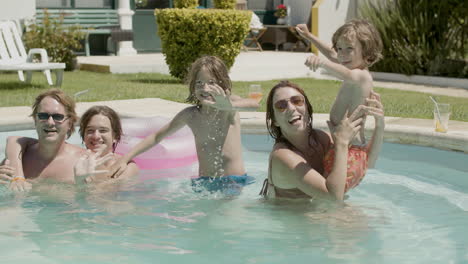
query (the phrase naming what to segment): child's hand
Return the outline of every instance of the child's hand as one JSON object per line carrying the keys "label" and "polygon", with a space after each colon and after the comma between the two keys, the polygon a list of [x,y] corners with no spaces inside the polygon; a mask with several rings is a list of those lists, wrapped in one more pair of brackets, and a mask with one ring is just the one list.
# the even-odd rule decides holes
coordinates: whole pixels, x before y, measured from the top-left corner
{"label": "child's hand", "polygon": [[215,102],[207,103],[211,105],[210,106],[215,108],[221,110],[229,111],[233,109],[229,91],[225,92],[223,88],[216,84],[212,86],[211,85],[210,95],[214,98]]}
{"label": "child's hand", "polygon": [[306,24],[297,24],[295,30],[296,28],[297,33],[302,37],[306,39],[309,39],[311,34]]}
{"label": "child's hand", "polygon": [[24,177],[22,176],[15,176],[11,181],[9,187],[10,190],[17,192],[21,192],[28,191],[32,189],[32,184],[26,181]]}
{"label": "child's hand", "polygon": [[321,68],[323,64],[323,60],[319,57],[314,54],[311,54],[306,60],[305,65],[309,67],[311,70],[316,71],[320,66]]}
{"label": "child's hand", "polygon": [[370,98],[366,98],[366,114],[374,116],[375,120],[376,127],[380,127],[384,126],[384,110],[383,105],[381,102],[381,98],[379,94],[373,91],[371,91]]}
{"label": "child's hand", "polygon": [[119,159],[114,163],[113,163],[109,169],[109,171],[112,179],[113,178],[117,178],[125,171],[127,166],[127,162],[124,159],[124,157],[122,157]]}
{"label": "child's hand", "polygon": [[10,162],[7,158],[4,165],[0,165],[0,183],[3,184],[9,184],[12,180],[14,177],[16,173],[16,171],[14,167],[9,166]]}
{"label": "child's hand", "polygon": [[358,132],[361,129],[363,117],[363,113],[365,110],[365,105],[361,105],[356,108],[352,114],[348,118],[348,112],[347,110],[343,118],[337,126],[333,126],[330,121],[327,121],[330,130],[333,138],[333,142],[336,144],[344,144],[348,145]]}
{"label": "child's hand", "polygon": [[[113,153],[109,153],[102,157],[101,158],[102,151],[103,153],[104,148],[100,148],[97,152],[93,153],[92,151],[88,150],[80,158],[74,167],[75,177],[82,178],[86,177],[85,181],[88,182],[94,181],[99,175],[107,174],[108,170],[97,170],[97,166],[98,167],[103,164],[109,160],[113,158]],[[79,182],[79,179],[75,180]]]}
{"label": "child's hand", "polygon": [[10,166],[10,162],[7,158],[7,160],[5,160],[5,164],[0,166],[0,183],[8,185],[8,188],[13,191],[17,192],[21,192],[30,190],[32,187],[31,183],[27,182],[24,176],[17,176],[16,174],[16,170],[15,168]]}

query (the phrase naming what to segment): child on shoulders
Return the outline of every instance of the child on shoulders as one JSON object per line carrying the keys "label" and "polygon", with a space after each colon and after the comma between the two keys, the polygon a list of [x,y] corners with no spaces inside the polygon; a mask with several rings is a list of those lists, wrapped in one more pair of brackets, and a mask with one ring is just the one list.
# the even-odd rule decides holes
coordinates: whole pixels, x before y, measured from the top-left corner
{"label": "child on shoulders", "polygon": [[[332,46],[328,45],[309,32],[305,24],[296,25],[296,29],[299,34],[313,43],[326,58],[322,58],[313,54],[307,58],[305,65],[315,71],[319,68],[323,68],[337,78],[343,80],[342,84],[331,110],[329,126],[332,130],[345,116],[350,114],[361,105],[380,104],[380,96],[373,91],[373,80],[368,68],[382,58],[382,41],[378,32],[373,25],[364,20],[351,20],[339,28],[332,37]],[[383,111],[378,113],[364,113],[373,115],[376,120],[376,133],[368,145],[364,136],[365,117],[358,133],[351,143],[348,154],[348,174],[346,186],[346,190],[357,186],[364,176],[368,167],[373,167],[379,153],[383,139],[384,120]],[[330,171],[334,163],[334,154],[332,150],[324,158],[325,175]]]}

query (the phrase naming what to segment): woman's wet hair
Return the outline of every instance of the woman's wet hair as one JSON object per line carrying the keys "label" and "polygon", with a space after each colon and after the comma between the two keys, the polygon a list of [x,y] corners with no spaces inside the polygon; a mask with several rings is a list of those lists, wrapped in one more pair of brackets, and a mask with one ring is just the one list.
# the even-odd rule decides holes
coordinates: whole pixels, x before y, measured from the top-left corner
{"label": "woman's wet hair", "polygon": [[96,115],[102,115],[107,117],[110,121],[114,141],[113,148],[114,152],[117,145],[120,141],[123,133],[122,130],[121,122],[120,118],[116,112],[111,108],[107,106],[101,106],[93,106],[86,111],[82,116],[80,121],[80,125],[79,132],[83,141],[85,136],[86,128],[91,119]]}
{"label": "woman's wet hair", "polygon": [[195,87],[197,80],[197,76],[199,72],[203,69],[207,70],[216,80],[218,85],[224,89],[222,90],[231,92],[232,83],[229,77],[228,68],[222,60],[215,56],[210,56],[206,55],[199,58],[194,62],[192,64],[188,72],[187,78],[186,82],[188,83],[190,93],[186,100],[187,102],[198,105],[200,104],[199,100],[195,97]]}

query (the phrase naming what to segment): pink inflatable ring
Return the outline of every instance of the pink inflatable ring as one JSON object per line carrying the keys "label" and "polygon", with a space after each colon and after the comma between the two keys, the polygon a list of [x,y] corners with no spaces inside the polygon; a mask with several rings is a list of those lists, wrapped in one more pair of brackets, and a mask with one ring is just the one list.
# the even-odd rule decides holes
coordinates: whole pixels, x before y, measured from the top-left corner
{"label": "pink inflatable ring", "polygon": [[[189,128],[186,126],[166,138],[161,141],[161,142],[145,152],[133,159],[141,170],[149,170],[152,172],[145,172],[140,175],[143,179],[174,177],[196,177],[198,173],[198,161],[195,143],[193,135]],[[149,135],[160,129],[171,120],[163,117],[152,117],[150,118],[142,118],[122,119],[123,136],[115,151],[118,154],[123,155],[127,153],[142,140]]]}

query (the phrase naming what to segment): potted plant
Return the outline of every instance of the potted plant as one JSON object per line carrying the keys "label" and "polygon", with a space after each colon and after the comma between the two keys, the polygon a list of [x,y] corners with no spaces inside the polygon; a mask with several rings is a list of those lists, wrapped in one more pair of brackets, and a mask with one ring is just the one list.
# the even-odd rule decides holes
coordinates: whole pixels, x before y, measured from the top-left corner
{"label": "potted plant", "polygon": [[45,9],[42,24],[31,24],[23,36],[25,45],[30,49],[40,47],[46,49],[50,61],[66,63],[66,70],[75,70],[77,65],[76,54],[74,51],[82,49],[81,40],[85,38],[85,33],[81,31],[81,27],[75,26],[66,27],[63,23],[63,15],[58,19],[51,17]]}
{"label": "potted plant", "polygon": [[279,4],[276,8],[276,10],[274,14],[275,17],[277,17],[277,24],[283,25],[286,24],[287,8],[284,4]]}

